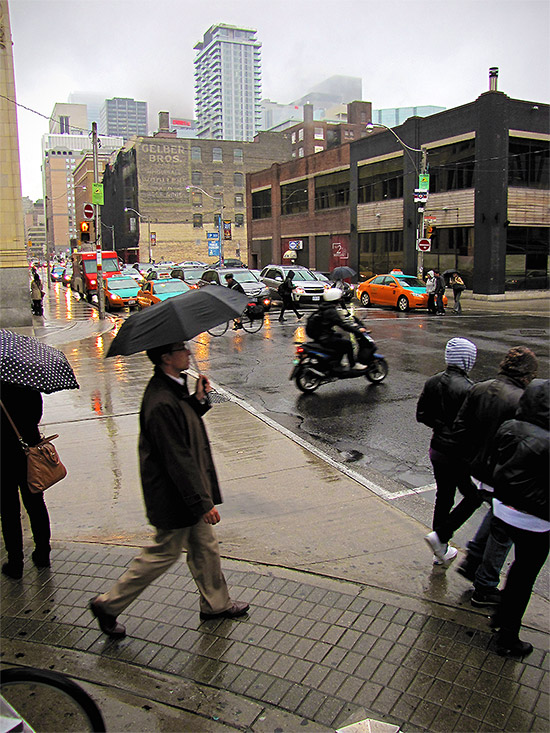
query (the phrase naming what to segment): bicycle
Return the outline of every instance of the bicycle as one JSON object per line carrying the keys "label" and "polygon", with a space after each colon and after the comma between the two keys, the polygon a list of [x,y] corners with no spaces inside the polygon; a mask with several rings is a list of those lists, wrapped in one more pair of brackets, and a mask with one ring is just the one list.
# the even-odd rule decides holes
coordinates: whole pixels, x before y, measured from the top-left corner
{"label": "bicycle", "polygon": [[[38,730],[43,731],[83,731],[83,722],[94,733],[105,733],[106,727],[99,707],[86,691],[75,682],[61,673],[30,667],[14,667],[1,670],[0,676],[0,718],[1,722],[19,723],[19,727],[12,729],[24,731]],[[61,726],[59,721],[60,717],[63,721]],[[9,731],[13,728],[1,728]]]}
{"label": "bicycle", "polygon": [[[249,303],[243,312],[239,320],[235,319],[232,323],[238,324],[240,319],[240,324],[244,331],[251,333],[256,333],[263,327],[265,315],[263,307],[254,303]],[[227,332],[231,321],[227,321],[206,330],[209,334],[216,337],[221,336]]]}

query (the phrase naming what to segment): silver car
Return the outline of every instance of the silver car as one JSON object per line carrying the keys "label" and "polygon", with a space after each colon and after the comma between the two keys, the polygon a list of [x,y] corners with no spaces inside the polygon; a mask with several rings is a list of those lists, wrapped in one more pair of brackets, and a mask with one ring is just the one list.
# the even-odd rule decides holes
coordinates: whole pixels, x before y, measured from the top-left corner
{"label": "silver car", "polygon": [[225,277],[227,274],[231,273],[236,281],[240,284],[248,297],[256,303],[263,305],[265,311],[268,311],[271,305],[271,300],[268,288],[249,270],[245,268],[212,268],[203,272],[201,277],[197,284],[200,287],[209,284],[227,285]]}
{"label": "silver car", "polygon": [[300,304],[316,304],[320,303],[323,293],[332,286],[328,281],[322,281],[316,278],[314,274],[307,268],[300,266],[292,266],[271,264],[267,266],[261,271],[260,280],[269,288],[272,299],[282,300],[278,292],[278,288],[284,280],[290,271],[294,272],[293,283],[295,287],[294,293]]}

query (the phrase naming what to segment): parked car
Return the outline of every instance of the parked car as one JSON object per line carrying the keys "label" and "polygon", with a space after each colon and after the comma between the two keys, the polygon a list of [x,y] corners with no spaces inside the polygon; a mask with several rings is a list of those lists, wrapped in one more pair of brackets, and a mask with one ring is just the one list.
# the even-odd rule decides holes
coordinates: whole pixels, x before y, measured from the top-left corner
{"label": "parked car", "polygon": [[[406,275],[400,270],[392,270],[389,274],[377,275],[362,283],[357,287],[356,296],[363,306],[367,307],[370,305],[391,306],[402,312],[415,308],[427,308],[428,300],[425,283],[414,275]],[[444,295],[444,305],[447,306],[447,299]]]}
{"label": "parked car", "polygon": [[271,299],[282,300],[278,292],[278,288],[290,271],[294,272],[293,282],[295,286],[294,292],[299,300],[300,304],[316,304],[320,302],[324,291],[330,288],[330,283],[319,280],[315,276],[310,270],[304,267],[296,265],[289,266],[283,265],[272,264],[265,267],[261,272],[260,279],[270,290]]}
{"label": "parked car", "polygon": [[200,261],[184,261],[180,263],[175,267],[188,268],[193,268],[195,267],[200,268],[204,268],[202,269],[209,267],[208,263],[207,263]]}
{"label": "parked car", "polygon": [[[223,267],[241,268],[245,268],[248,266],[238,259],[234,258],[224,258],[224,262]],[[211,267],[222,267],[220,260],[219,260],[214,263],[208,266]]]}
{"label": "parked car", "polygon": [[166,278],[170,278],[172,269],[171,267],[163,266],[154,266],[149,269],[145,278],[147,280],[153,280]]}
{"label": "parked car", "polygon": [[139,285],[133,277],[128,276],[114,277],[104,278],[105,307],[106,311],[128,307],[132,308],[137,306],[137,296],[140,289]]}
{"label": "parked car", "polygon": [[181,280],[168,278],[170,279],[162,279],[152,280],[144,282],[142,287],[137,294],[137,302],[138,308],[142,308],[150,306],[167,299],[181,294],[190,290],[190,286]]}
{"label": "parked car", "polygon": [[224,286],[228,285],[225,278],[227,274],[231,273],[236,281],[240,284],[251,302],[263,305],[265,311],[269,310],[271,306],[271,301],[269,289],[249,270],[245,268],[228,268],[212,268],[203,272],[200,279],[197,284],[201,287],[210,284],[215,284]]}
{"label": "parked car", "polygon": [[121,274],[126,277],[130,277],[134,279],[138,283],[142,283],[143,277],[140,271],[136,269],[131,265],[125,264],[121,269]]}

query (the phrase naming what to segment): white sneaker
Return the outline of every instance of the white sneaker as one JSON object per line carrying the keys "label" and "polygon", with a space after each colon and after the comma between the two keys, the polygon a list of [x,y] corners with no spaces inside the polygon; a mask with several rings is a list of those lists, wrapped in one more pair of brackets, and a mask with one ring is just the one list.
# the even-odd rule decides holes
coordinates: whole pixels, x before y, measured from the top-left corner
{"label": "white sneaker", "polygon": [[449,566],[456,558],[458,554],[458,550],[452,546],[448,545],[447,550],[441,563],[442,565]]}
{"label": "white sneaker", "polygon": [[428,544],[437,558],[443,562],[444,562],[444,557],[448,547],[446,543],[442,543],[439,538],[436,532],[432,531],[427,535],[425,536],[425,540]]}

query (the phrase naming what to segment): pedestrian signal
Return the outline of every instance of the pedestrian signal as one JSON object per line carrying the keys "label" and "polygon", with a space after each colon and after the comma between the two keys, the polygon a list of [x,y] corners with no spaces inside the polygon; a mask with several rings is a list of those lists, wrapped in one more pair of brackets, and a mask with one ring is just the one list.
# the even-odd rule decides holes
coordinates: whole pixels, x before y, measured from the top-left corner
{"label": "pedestrian signal", "polygon": [[90,240],[90,223],[86,221],[84,221],[80,223],[81,238],[81,242],[89,242]]}

